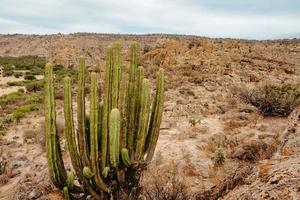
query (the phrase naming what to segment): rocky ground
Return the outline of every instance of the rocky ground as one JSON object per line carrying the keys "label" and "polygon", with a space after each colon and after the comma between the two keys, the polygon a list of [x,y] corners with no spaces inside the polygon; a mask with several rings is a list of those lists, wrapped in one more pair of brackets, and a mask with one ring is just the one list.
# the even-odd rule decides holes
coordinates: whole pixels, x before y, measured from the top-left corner
{"label": "rocky ground", "polygon": [[[156,70],[160,67],[164,67],[167,75],[165,110],[155,157],[142,184],[152,184],[148,175],[154,172],[158,175],[175,173],[184,184],[191,199],[300,199],[300,133],[298,129],[299,109],[295,110],[289,117],[265,117],[260,114],[257,108],[244,102],[237,94],[248,88],[254,88],[267,83],[300,83],[300,40],[270,41],[257,41],[214,39],[184,36],[149,35],[145,36],[87,34],[73,34],[71,35],[48,35],[44,36],[20,35],[0,35],[0,56],[38,55],[46,57],[47,61],[66,66],[76,67],[78,55],[86,55],[89,65],[104,64],[105,47],[118,40],[122,44],[124,64],[128,62],[128,46],[133,40],[140,44],[140,57],[139,64],[145,67],[147,76],[154,82]],[[11,170],[6,182],[0,186],[0,199],[55,199],[60,198],[49,181],[43,144],[43,112],[32,112],[32,114],[10,128],[0,142],[3,152],[3,157],[7,160]],[[15,91],[10,87],[0,89],[1,95]],[[36,136],[26,139],[26,130],[34,130]],[[225,159],[221,166],[216,164],[216,157],[223,155]],[[58,114],[62,120],[62,102],[58,100]],[[7,81],[1,76],[1,83]]]}

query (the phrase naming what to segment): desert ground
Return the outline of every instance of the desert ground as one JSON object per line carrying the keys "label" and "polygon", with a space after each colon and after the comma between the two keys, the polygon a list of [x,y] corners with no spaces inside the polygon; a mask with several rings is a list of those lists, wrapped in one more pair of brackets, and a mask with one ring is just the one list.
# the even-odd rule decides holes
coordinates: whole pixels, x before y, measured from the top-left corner
{"label": "desert ground", "polygon": [[[300,40],[283,40],[261,41],[250,40],[216,39],[192,36],[168,35],[120,35],[80,33],[66,35],[61,34],[51,35],[0,35],[0,55],[1,59],[0,96],[0,199],[7,200],[42,199],[62,199],[60,193],[52,186],[48,173],[45,148],[43,94],[43,66],[34,66],[34,73],[31,67],[10,67],[13,63],[7,64],[6,58],[12,57],[16,59],[28,56],[45,59],[40,63],[50,62],[58,66],[56,89],[57,120],[62,146],[66,146],[63,131],[63,109],[61,76],[70,75],[76,79],[78,57],[82,55],[87,58],[87,63],[90,68],[100,66],[100,72],[104,71],[106,51],[107,46],[119,41],[122,47],[122,64],[129,65],[129,45],[135,40],[139,45],[139,65],[145,68],[146,77],[150,80],[154,89],[156,73],[160,67],[165,68],[166,78],[166,88],[163,119],[154,159],[143,176],[142,184],[147,194],[154,199],[156,193],[166,194],[164,199],[222,199],[226,200],[249,199],[300,199],[300,109],[299,105],[300,89]],[[280,92],[285,96],[279,102],[285,105],[277,110],[263,108],[277,105],[262,105],[258,98],[277,98]],[[271,91],[271,97],[260,96],[258,92],[265,92],[262,88],[267,85],[275,85],[279,87],[289,85],[287,90]],[[170,198],[175,192],[180,193],[179,198]],[[67,151],[63,151],[64,158],[68,159]],[[1,165],[5,165],[5,170],[1,171]]]}

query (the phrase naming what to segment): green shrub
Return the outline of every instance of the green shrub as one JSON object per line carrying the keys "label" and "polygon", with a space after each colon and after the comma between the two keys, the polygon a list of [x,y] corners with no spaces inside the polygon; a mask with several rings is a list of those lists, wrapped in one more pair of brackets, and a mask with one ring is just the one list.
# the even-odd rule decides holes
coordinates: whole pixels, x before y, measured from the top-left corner
{"label": "green shrub", "polygon": [[13,74],[15,78],[19,78],[23,76],[23,73],[21,72],[14,72]]}
{"label": "green shrub", "polygon": [[11,82],[10,82],[5,83],[9,86],[24,86],[24,82],[22,81],[13,81]]}
{"label": "green shrub", "polygon": [[44,69],[37,66],[33,66],[30,70],[30,73],[33,75],[42,75],[44,73]]}
{"label": "green shrub", "polygon": [[46,62],[44,57],[34,56],[23,56],[19,57],[0,57],[0,65],[15,65],[16,67],[16,69],[29,70],[32,66],[36,66],[40,68],[44,68]]}
{"label": "green shrub", "polygon": [[212,156],[212,160],[214,164],[214,166],[219,167],[217,166],[222,166],[224,164],[225,160],[225,153],[223,149],[222,148],[218,148],[214,153],[213,158]]}
{"label": "green shrub", "polygon": [[294,108],[300,104],[300,89],[298,85],[288,84],[267,84],[269,85],[264,85],[260,87],[250,91],[244,91],[239,94],[242,99],[258,108],[261,114],[265,116],[286,116],[290,114]]}
{"label": "green shrub", "polygon": [[[74,69],[69,67],[70,68],[66,68],[61,65],[56,65],[54,66],[53,67],[53,71],[55,75],[55,80],[56,82],[60,82],[62,81],[64,77],[68,76],[76,82],[78,74],[76,69],[75,71]],[[89,80],[88,77],[87,79]]]}
{"label": "green shrub", "polygon": [[36,80],[36,77],[33,75],[25,75],[24,78],[26,80]]}
{"label": "green shrub", "polygon": [[29,82],[25,84],[25,86],[26,90],[30,92],[34,92],[41,91],[43,89],[44,85],[44,81],[42,80],[37,80],[35,81]]}
{"label": "green shrub", "polygon": [[42,96],[43,95],[35,94],[33,95],[31,95],[27,96],[25,103],[26,104],[36,104],[41,103],[43,99]]}
{"label": "green shrub", "polygon": [[19,122],[20,120],[21,119],[27,114],[21,111],[14,111],[12,114],[13,118],[17,121],[15,122]]}
{"label": "green shrub", "polygon": [[13,66],[9,65],[5,66],[3,68],[3,76],[12,76],[14,74],[14,70]]}
{"label": "green shrub", "polygon": [[29,112],[39,110],[39,105],[35,104],[27,104],[29,105],[24,105],[19,107],[15,109],[12,113],[13,118],[18,122],[19,122],[21,118],[25,117],[25,115]]}
{"label": "green shrub", "polygon": [[4,107],[9,104],[13,104],[18,101],[24,99],[25,95],[23,92],[17,91],[19,92],[15,92],[5,95],[1,96],[0,99],[0,106]]}
{"label": "green shrub", "polygon": [[24,93],[26,91],[22,88],[20,88],[19,87],[18,92]]}

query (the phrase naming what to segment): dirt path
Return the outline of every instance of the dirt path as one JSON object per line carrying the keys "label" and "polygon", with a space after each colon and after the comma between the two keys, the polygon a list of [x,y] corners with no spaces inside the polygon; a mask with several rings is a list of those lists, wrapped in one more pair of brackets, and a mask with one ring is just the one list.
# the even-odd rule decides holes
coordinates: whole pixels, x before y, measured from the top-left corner
{"label": "dirt path", "polygon": [[[28,180],[29,177],[37,177],[43,175],[45,169],[46,159],[45,152],[40,143],[35,140],[24,142],[24,132],[27,130],[36,130],[39,128],[39,124],[44,120],[44,118],[35,114],[32,114],[27,117],[21,120],[20,123],[10,128],[7,133],[2,140],[4,144],[3,147],[4,157],[6,157],[8,161],[8,168],[11,169],[10,175],[13,174],[8,183],[0,187],[0,200],[9,200],[14,199],[13,197],[20,194],[15,194],[16,189],[19,187],[22,182]],[[35,196],[34,194],[31,195]]]}

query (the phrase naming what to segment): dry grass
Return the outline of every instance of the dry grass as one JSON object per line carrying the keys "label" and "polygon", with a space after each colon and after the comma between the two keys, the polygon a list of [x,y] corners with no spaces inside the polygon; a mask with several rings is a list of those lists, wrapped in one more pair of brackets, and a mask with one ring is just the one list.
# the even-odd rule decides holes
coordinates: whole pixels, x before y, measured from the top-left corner
{"label": "dry grass", "polygon": [[259,172],[258,176],[261,178],[263,178],[267,173],[269,169],[272,165],[272,162],[268,160],[267,161],[260,165],[259,168]]}
{"label": "dry grass", "polygon": [[208,164],[208,173],[210,182],[214,184],[215,185],[219,185],[221,182],[226,176],[226,174],[223,168],[218,168],[211,164]]}
{"label": "dry grass", "polygon": [[143,194],[147,200],[187,200],[191,199],[190,192],[186,183],[184,179],[179,174],[178,168],[176,167],[175,163],[171,163],[163,168],[157,168],[148,170],[144,178],[143,183],[144,189]]}

